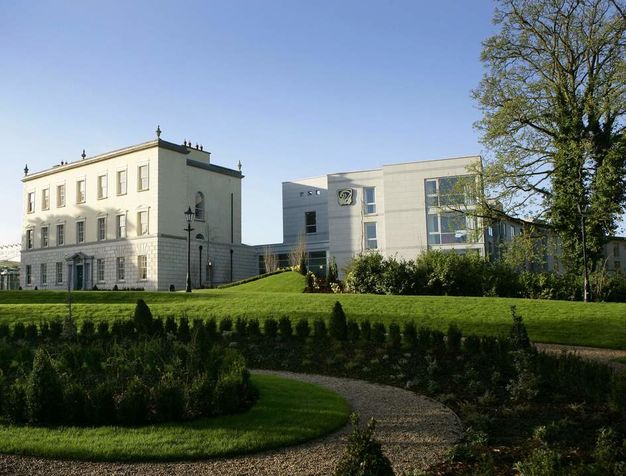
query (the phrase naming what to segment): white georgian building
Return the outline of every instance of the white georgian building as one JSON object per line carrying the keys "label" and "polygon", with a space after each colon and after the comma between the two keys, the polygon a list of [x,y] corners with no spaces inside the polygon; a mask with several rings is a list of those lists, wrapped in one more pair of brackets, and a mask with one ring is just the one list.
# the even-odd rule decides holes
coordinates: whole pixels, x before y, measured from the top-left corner
{"label": "white georgian building", "polygon": [[191,237],[191,277],[193,287],[237,280],[256,273],[255,250],[241,243],[241,172],[213,164],[209,153],[189,144],[179,145],[160,139],[160,129],[155,140],[92,157],[82,156],[82,160],[66,162],[36,173],[26,173],[23,179],[24,206],[20,279],[23,289],[63,289],[69,286],[75,289],[110,288],[136,288],[167,290],[172,284],[177,290],[185,288],[187,268],[187,233],[184,213],[190,206],[195,215]]}

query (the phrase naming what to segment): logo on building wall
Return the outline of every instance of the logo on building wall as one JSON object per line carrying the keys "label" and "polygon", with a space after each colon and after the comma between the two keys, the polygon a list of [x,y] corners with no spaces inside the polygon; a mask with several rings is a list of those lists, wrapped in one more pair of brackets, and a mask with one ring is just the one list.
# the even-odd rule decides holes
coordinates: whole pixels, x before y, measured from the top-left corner
{"label": "logo on building wall", "polygon": [[342,189],[338,190],[338,204],[342,206],[348,206],[353,204],[353,196],[354,190],[350,188],[346,189]]}

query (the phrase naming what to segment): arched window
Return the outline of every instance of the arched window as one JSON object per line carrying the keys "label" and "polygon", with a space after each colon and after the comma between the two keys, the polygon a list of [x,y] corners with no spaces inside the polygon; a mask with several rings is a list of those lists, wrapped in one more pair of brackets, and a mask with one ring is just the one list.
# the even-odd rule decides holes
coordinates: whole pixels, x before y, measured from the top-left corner
{"label": "arched window", "polygon": [[205,200],[203,192],[197,192],[195,200],[195,219],[203,221],[205,220]]}

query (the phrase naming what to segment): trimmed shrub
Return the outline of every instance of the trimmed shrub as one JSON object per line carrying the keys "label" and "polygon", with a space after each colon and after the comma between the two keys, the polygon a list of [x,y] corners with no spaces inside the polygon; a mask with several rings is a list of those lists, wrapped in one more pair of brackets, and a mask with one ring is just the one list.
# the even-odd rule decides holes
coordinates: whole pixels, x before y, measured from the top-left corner
{"label": "trimmed shrub", "polygon": [[264,332],[265,336],[272,339],[277,337],[278,331],[278,324],[276,320],[272,318],[269,318],[265,320],[264,325]]}
{"label": "trimmed shrub", "polygon": [[143,299],[138,299],[135,308],[133,317],[133,321],[135,328],[139,334],[146,335],[151,333],[153,329],[153,317],[151,312],[148,306]]}
{"label": "trimmed shrub", "polygon": [[26,399],[28,419],[31,423],[39,425],[53,424],[57,422],[63,411],[62,405],[63,401],[63,388],[58,373],[54,367],[49,355],[44,349],[38,349],[34,356],[33,367],[26,384]]}
{"label": "trimmed shrub", "polygon": [[351,421],[353,426],[352,431],[348,438],[348,442],[345,451],[337,465],[334,474],[337,476],[393,476],[394,474],[390,461],[383,453],[381,444],[375,440],[373,436],[375,429],[375,420],[371,419],[365,429],[359,428],[359,419],[356,414],[352,414]]}
{"label": "trimmed shrub", "polygon": [[225,334],[223,333],[228,332],[232,331],[233,327],[233,322],[231,318],[227,317],[224,318],[219,321],[219,329],[220,333]]}
{"label": "trimmed shrub", "polygon": [[14,382],[4,391],[2,403],[2,411],[5,418],[9,423],[16,424],[25,423],[28,419],[27,413],[26,390],[26,386],[19,380]]}
{"label": "trimmed shrub", "polygon": [[314,321],[313,328],[313,337],[319,340],[324,339],[328,336],[327,328],[325,322],[321,319],[319,318]]}
{"label": "trimmed shrub", "polygon": [[173,316],[168,316],[165,321],[165,324],[164,329],[166,334],[170,334],[176,336],[178,333],[178,326]]}
{"label": "trimmed shrub", "polygon": [[396,349],[400,349],[402,340],[401,335],[400,326],[396,322],[392,322],[389,326],[389,343],[391,348]]}
{"label": "trimmed shrub", "polygon": [[89,414],[89,419],[92,424],[97,425],[113,424],[116,420],[116,408],[114,398],[114,386],[109,382],[101,382],[94,387],[90,394],[90,398],[88,410]]}
{"label": "trimmed shrub", "polygon": [[13,328],[13,332],[12,336],[14,340],[18,340],[25,339],[26,335],[26,331],[25,326],[23,323],[19,322],[15,324]]}
{"label": "trimmed shrub", "polygon": [[259,337],[261,334],[260,324],[258,320],[259,319],[253,319],[248,321],[248,332],[249,336],[255,337]]}
{"label": "trimmed shrub", "polygon": [[177,334],[180,341],[185,343],[189,342],[190,338],[190,333],[189,322],[187,317],[181,317],[179,321]]}
{"label": "trimmed shrub", "polygon": [[328,331],[330,336],[335,339],[341,341],[347,340],[347,326],[346,317],[344,312],[342,306],[339,301],[336,301],[334,305],[329,323]]}
{"label": "trimmed shrub", "polygon": [[0,326],[0,338],[9,337],[11,333],[10,334],[10,329],[7,323],[1,323]]}
{"label": "trimmed shrub", "polygon": [[292,338],[293,331],[290,319],[286,316],[282,316],[278,322],[278,331],[280,336],[286,339]]}
{"label": "trimmed shrub", "polygon": [[216,319],[212,318],[205,322],[205,326],[207,334],[209,338],[212,342],[219,340],[219,336]]}
{"label": "trimmed shrub", "polygon": [[308,320],[302,317],[296,324],[295,329],[296,335],[299,339],[304,340],[310,336],[311,330]]}
{"label": "trimmed shrub", "polygon": [[417,330],[415,324],[412,322],[407,322],[404,324],[403,333],[404,341],[406,345],[409,349],[416,349],[418,344]]}
{"label": "trimmed shrub", "polygon": [[358,324],[355,320],[351,319],[347,321],[347,339],[351,342],[355,342],[359,340],[360,334],[360,329]]}
{"label": "trimmed shrub", "polygon": [[62,333],[63,326],[62,322],[58,319],[56,319],[51,322],[50,323],[50,337],[53,339],[59,339]]}
{"label": "trimmed shrub", "polygon": [[37,340],[38,336],[38,330],[36,325],[32,323],[25,326],[25,337],[29,342],[33,343]]}
{"label": "trimmed shrub", "polygon": [[205,373],[195,378],[191,384],[189,389],[187,402],[188,408],[187,410],[190,417],[195,418],[199,416],[207,416],[213,414],[213,395],[215,382]]}
{"label": "trimmed shrub", "polygon": [[372,337],[372,333],[371,324],[369,320],[363,320],[360,324],[360,334],[361,338],[365,341],[370,341]]}
{"label": "trimmed shrub", "polygon": [[384,324],[380,322],[377,322],[373,324],[371,333],[372,341],[377,344],[383,344],[386,339],[386,329]]}
{"label": "trimmed shrub", "polygon": [[446,342],[448,352],[453,353],[459,353],[461,349],[462,338],[462,334],[460,330],[456,324],[450,324],[447,331]]}
{"label": "trimmed shrub", "polygon": [[153,390],[153,397],[155,413],[157,420],[162,421],[176,421],[182,418],[185,407],[185,399],[181,384],[174,379],[171,374],[163,377],[161,381]]}
{"label": "trimmed shrub", "polygon": [[95,334],[95,326],[92,320],[87,319],[83,321],[80,332],[80,336],[83,341],[89,341],[94,338]]}
{"label": "trimmed shrub", "polygon": [[247,334],[247,321],[239,316],[235,322],[235,331],[239,337],[245,337]]}
{"label": "trimmed shrub", "polygon": [[97,337],[100,339],[107,339],[110,337],[109,330],[109,325],[107,321],[99,321],[97,327]]}
{"label": "trimmed shrub", "polygon": [[122,393],[118,396],[118,400],[116,408],[117,412],[117,422],[122,425],[129,426],[136,426],[145,423],[148,411],[148,399],[147,390],[139,377],[135,376],[127,384]]}
{"label": "trimmed shrub", "polygon": [[64,410],[63,423],[73,425],[86,425],[88,422],[88,413],[87,409],[88,397],[82,385],[76,383],[72,383],[66,388],[63,395],[63,404]]}

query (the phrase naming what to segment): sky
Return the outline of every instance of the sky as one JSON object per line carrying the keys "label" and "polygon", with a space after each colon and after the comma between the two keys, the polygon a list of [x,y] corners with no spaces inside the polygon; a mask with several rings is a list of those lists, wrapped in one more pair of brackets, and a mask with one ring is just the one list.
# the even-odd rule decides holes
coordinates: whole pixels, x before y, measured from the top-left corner
{"label": "sky", "polygon": [[20,242],[23,201],[21,180],[25,163],[33,173],[57,163],[78,160],[84,148],[88,157],[154,139],[157,125],[161,125],[163,139],[179,144],[188,139],[212,152],[212,163],[234,168],[239,160],[243,167],[243,242],[250,244],[282,242],[281,184],[285,181],[336,172],[375,168],[385,164],[485,153],[473,124],[481,115],[470,95],[485,72],[480,61],[481,42],[495,32],[491,21],[495,4],[490,0],[292,0],[106,1],[64,0],[60,2],[23,0],[17,2],[3,1],[0,12],[0,245]]}

